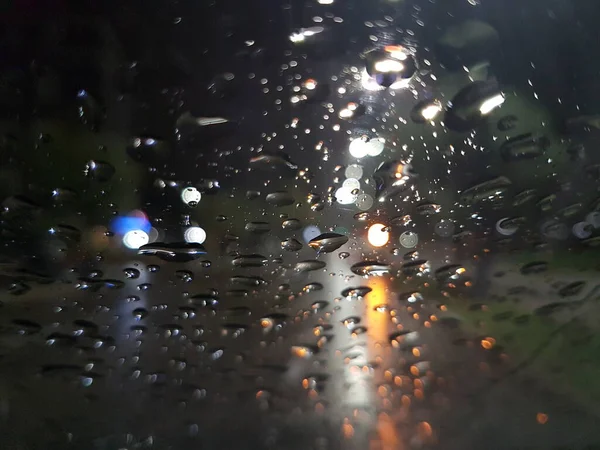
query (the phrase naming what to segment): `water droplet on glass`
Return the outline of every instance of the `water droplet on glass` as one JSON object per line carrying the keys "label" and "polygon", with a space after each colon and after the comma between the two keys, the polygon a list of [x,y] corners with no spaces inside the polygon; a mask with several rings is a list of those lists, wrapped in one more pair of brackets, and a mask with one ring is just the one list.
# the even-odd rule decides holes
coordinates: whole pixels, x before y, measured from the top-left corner
{"label": "water droplet on glass", "polygon": [[124,272],[126,278],[130,279],[134,279],[139,278],[140,274],[140,272],[138,269],[132,268],[126,268],[123,270],[123,274]]}
{"label": "water droplet on glass", "polygon": [[347,236],[335,233],[323,233],[309,241],[308,245],[315,250],[319,252],[328,253],[336,250],[349,241]]}
{"label": "water droplet on glass", "polygon": [[194,276],[192,272],[188,270],[177,270],[175,273],[176,277],[182,281],[186,283],[193,281],[194,277]]}
{"label": "water droplet on glass", "polygon": [[298,272],[305,272],[318,270],[322,269],[326,267],[326,263],[322,261],[312,260],[305,260],[299,262],[295,264],[294,269]]}
{"label": "water droplet on glass", "polygon": [[97,181],[102,182],[106,182],[112,178],[116,171],[115,167],[111,164],[107,162],[98,160],[89,160],[84,169],[84,174],[89,177]]}
{"label": "water droplet on glass", "polygon": [[268,263],[268,259],[265,256],[257,254],[250,254],[246,255],[241,255],[237,257],[232,260],[232,264],[235,266],[244,268],[245,267],[260,267],[264,266]]}
{"label": "water droplet on glass", "polygon": [[270,204],[277,207],[282,207],[292,205],[295,201],[292,195],[287,192],[283,191],[276,192],[270,193],[266,196],[266,201]]}
{"label": "water droplet on glass", "polygon": [[407,248],[411,248],[415,247],[418,243],[418,235],[415,233],[410,231],[407,231],[403,232],[399,239],[400,244],[404,247]]}
{"label": "water droplet on glass", "polygon": [[173,243],[169,244],[163,243],[152,243],[141,246],[138,250],[138,255],[151,255],[167,261],[180,262],[187,262],[197,259],[201,256],[206,254],[206,250],[201,244],[195,243],[187,243]]}
{"label": "water droplet on glass", "polygon": [[351,268],[351,271],[356,274],[362,276],[368,277],[369,276],[381,276],[389,274],[391,271],[391,265],[385,263],[381,263],[376,261],[365,261],[354,264]]}
{"label": "water droplet on glass", "polygon": [[303,246],[301,242],[294,238],[288,238],[282,241],[281,242],[281,247],[282,249],[287,251],[294,252],[299,251]]}

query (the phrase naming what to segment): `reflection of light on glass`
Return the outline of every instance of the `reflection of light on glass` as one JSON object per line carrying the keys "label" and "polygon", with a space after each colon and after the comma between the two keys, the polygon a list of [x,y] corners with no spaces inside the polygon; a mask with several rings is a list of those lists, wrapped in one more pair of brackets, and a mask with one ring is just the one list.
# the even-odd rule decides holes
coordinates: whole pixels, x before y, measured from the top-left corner
{"label": "reflection of light on glass", "polygon": [[340,110],[339,115],[340,118],[344,119],[351,118],[354,114],[355,113],[351,110],[347,108],[343,108],[345,109]]}
{"label": "reflection of light on glass", "polygon": [[310,37],[323,31],[325,28],[317,26],[299,30],[298,32],[291,35],[289,37],[290,40],[295,43],[303,42],[306,37]]}
{"label": "reflection of light on glass", "polygon": [[134,211],[126,216],[120,216],[114,219],[111,223],[110,230],[116,233],[123,235],[132,230],[142,230],[147,232],[151,229],[151,225],[144,213],[141,211]]}
{"label": "reflection of light on glass", "polygon": [[408,171],[409,169],[409,165],[405,165],[400,163],[396,166],[395,174],[394,175],[396,179],[401,179],[405,177],[405,174],[406,176],[405,170]]}
{"label": "reflection of light on glass", "polygon": [[149,236],[145,231],[141,230],[131,230],[126,233],[123,237],[123,244],[128,248],[133,249],[137,249],[144,245],[149,244]]}
{"label": "reflection of light on glass", "polygon": [[369,156],[376,156],[380,155],[383,151],[384,147],[384,140],[380,138],[376,138],[378,139],[371,139],[367,144],[367,152]]}
{"label": "reflection of light on glass", "polygon": [[181,194],[181,198],[183,202],[187,205],[194,205],[198,203],[201,199],[201,193],[194,187],[187,187],[182,190]]}
{"label": "reflection of light on glass", "polygon": [[304,41],[305,38],[303,34],[301,33],[294,33],[289,36],[290,41],[296,43]]}
{"label": "reflection of light on glass", "polygon": [[585,222],[578,222],[580,223],[576,223],[572,228],[572,231],[575,236],[580,239],[585,239],[589,238],[592,234],[593,230],[593,225],[589,223]]}
{"label": "reflection of light on glass", "polygon": [[505,100],[505,98],[502,94],[498,94],[486,100],[480,105],[480,113],[484,115],[487,114],[497,107],[503,104]]}
{"label": "reflection of light on glass", "polygon": [[323,27],[317,26],[316,27],[312,27],[301,30],[304,36],[309,37],[322,32],[324,29]]}
{"label": "reflection of light on glass", "polygon": [[196,243],[201,244],[205,242],[207,235],[204,229],[197,227],[190,227],[185,230],[184,235],[184,240],[189,243]]}
{"label": "reflection of light on glass", "polygon": [[362,158],[367,155],[369,150],[366,138],[360,137],[362,138],[356,138],[352,140],[349,146],[349,151],[352,156],[356,158]]}
{"label": "reflection of light on glass", "polygon": [[357,196],[352,193],[352,189],[346,187],[342,187],[337,189],[335,193],[335,197],[337,202],[343,205],[353,204],[356,200]]}
{"label": "reflection of light on glass", "polygon": [[381,247],[385,245],[389,240],[389,233],[384,225],[380,224],[373,224],[368,230],[367,237],[370,244],[375,247]]}
{"label": "reflection of light on glass", "polygon": [[324,5],[326,5],[333,4],[333,0],[318,0],[318,3]]}
{"label": "reflection of light on glass", "polygon": [[398,60],[403,61],[407,59],[408,58],[407,51],[405,48],[399,45],[389,45],[384,48],[384,50],[390,54],[390,56]]}
{"label": "reflection of light on glass", "polygon": [[390,85],[389,89],[394,90],[404,89],[408,87],[410,85],[411,79],[409,78],[404,79],[400,78],[399,80]]}
{"label": "reflection of light on glass", "polygon": [[360,189],[360,181],[354,178],[347,178],[343,183],[342,187],[351,191],[358,189]]}
{"label": "reflection of light on glass", "polygon": [[362,166],[354,164],[347,167],[345,171],[345,176],[348,178],[353,178],[359,180],[362,178],[363,174],[363,170]]}
{"label": "reflection of light on glass", "polygon": [[365,68],[362,72],[361,77],[361,84],[363,88],[364,89],[368,91],[374,91],[386,89],[384,87],[379,85],[376,80],[369,75]]}
{"label": "reflection of light on glass", "polygon": [[418,236],[417,234],[410,231],[407,231],[403,232],[399,239],[400,244],[404,247],[407,248],[411,248],[415,247],[418,243]]}
{"label": "reflection of light on glass", "polygon": [[158,240],[159,236],[159,231],[153,227],[152,227],[149,232],[148,234],[149,236],[149,242],[154,242]]}
{"label": "reflection of light on glass", "polygon": [[[387,312],[381,312],[377,310],[376,306],[380,306],[387,303],[388,295],[386,295],[387,280],[379,277],[369,278],[368,286],[373,290],[364,298],[367,303],[366,313],[367,325],[369,330],[370,344],[370,350],[376,352],[378,348],[377,343],[384,342],[388,339],[388,329],[389,317]],[[379,355],[370,355],[371,359]]]}
{"label": "reflection of light on glass", "polygon": [[421,112],[421,114],[424,119],[429,121],[434,119],[439,113],[442,109],[440,104],[438,103],[433,103],[433,104],[426,106]]}
{"label": "reflection of light on glass", "polygon": [[292,346],[291,351],[294,356],[301,358],[308,358],[312,357],[313,353],[313,351],[309,348],[304,346],[296,345],[297,346]]}
{"label": "reflection of light on glass", "polygon": [[374,64],[374,69],[378,72],[383,73],[396,72],[394,73],[401,72],[404,68],[404,64],[394,59],[387,59],[378,61]]}
{"label": "reflection of light on glass", "polygon": [[317,86],[317,81],[313,79],[309,79],[305,81],[304,86],[307,90],[314,90]]}

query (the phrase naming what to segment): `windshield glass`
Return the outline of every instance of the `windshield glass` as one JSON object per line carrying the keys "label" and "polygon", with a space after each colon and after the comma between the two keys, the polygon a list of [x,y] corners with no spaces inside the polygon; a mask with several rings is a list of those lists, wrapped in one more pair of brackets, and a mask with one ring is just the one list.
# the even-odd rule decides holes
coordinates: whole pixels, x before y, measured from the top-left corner
{"label": "windshield glass", "polygon": [[0,4],[0,271],[0,447],[8,449],[434,449],[584,449],[600,445],[600,281],[599,109],[597,0],[280,0],[169,0],[127,1],[13,0]]}

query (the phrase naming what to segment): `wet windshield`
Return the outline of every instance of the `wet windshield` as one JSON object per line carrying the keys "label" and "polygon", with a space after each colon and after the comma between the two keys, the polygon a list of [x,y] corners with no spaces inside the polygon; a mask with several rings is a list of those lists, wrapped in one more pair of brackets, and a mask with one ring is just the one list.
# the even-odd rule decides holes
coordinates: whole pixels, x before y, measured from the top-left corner
{"label": "wet windshield", "polygon": [[599,110],[597,1],[554,0],[264,0],[176,0],[128,1],[14,0],[0,4],[0,205],[0,447],[8,449],[447,449],[581,449],[600,445],[600,282]]}

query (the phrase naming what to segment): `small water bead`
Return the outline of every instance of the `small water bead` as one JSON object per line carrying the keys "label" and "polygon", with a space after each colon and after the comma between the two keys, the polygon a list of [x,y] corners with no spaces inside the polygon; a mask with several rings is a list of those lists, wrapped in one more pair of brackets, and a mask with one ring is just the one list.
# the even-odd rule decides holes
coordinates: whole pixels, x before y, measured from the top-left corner
{"label": "small water bead", "polygon": [[140,277],[140,272],[138,269],[132,268],[126,268],[122,270],[126,278],[131,279],[136,279]]}

